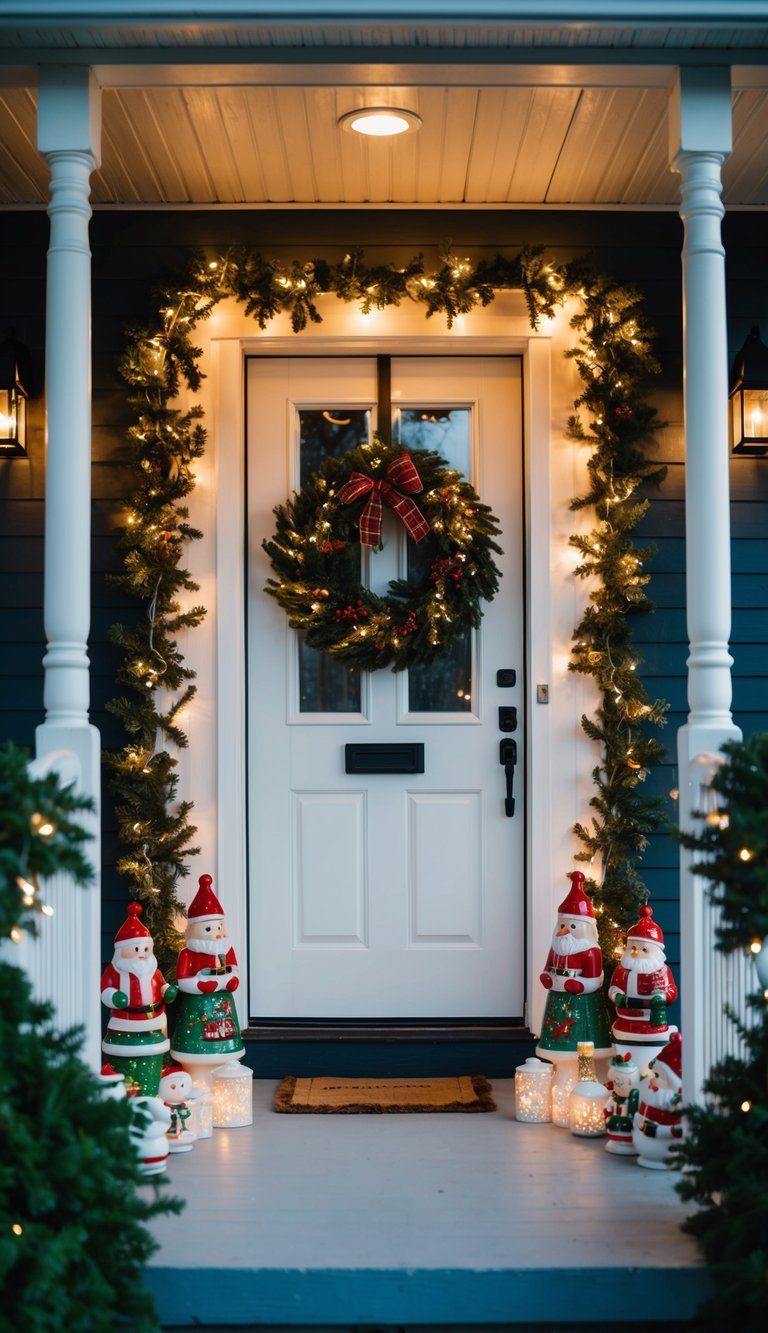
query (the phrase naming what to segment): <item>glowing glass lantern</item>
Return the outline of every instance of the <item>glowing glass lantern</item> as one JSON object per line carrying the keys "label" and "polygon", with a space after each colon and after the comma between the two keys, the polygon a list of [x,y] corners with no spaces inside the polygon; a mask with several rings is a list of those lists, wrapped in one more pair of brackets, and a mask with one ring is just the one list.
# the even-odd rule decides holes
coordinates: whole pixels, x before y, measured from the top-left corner
{"label": "glowing glass lantern", "polygon": [[570,1129],[569,1110],[569,1102],[570,1094],[577,1080],[577,1065],[576,1058],[568,1059],[561,1059],[557,1062],[551,1094],[552,1098],[552,1121],[555,1126],[566,1129]]}
{"label": "glowing glass lantern", "polygon": [[731,446],[733,454],[749,456],[764,456],[768,451],[768,349],[760,339],[758,326],[753,326],[748,337],[736,357],[731,368],[729,394],[731,405]]}
{"label": "glowing glass lantern", "polygon": [[30,352],[11,336],[0,342],[0,456],[26,456],[26,401],[30,394],[31,376],[31,361]]}
{"label": "glowing glass lantern", "polygon": [[191,1115],[188,1127],[195,1135],[197,1139],[202,1139],[212,1137],[213,1129],[213,1104],[210,1089],[194,1085],[187,1102]]}
{"label": "glowing glass lantern", "polygon": [[581,1136],[597,1136],[606,1134],[606,1120],[604,1112],[609,1095],[608,1089],[597,1080],[594,1061],[594,1042],[579,1042],[577,1047],[578,1059],[578,1079],[569,1096],[569,1126],[572,1133]]}
{"label": "glowing glass lantern", "polygon": [[250,1069],[242,1066],[236,1061],[231,1061],[214,1069],[212,1077],[213,1099],[213,1126],[220,1128],[230,1128],[250,1125],[253,1121],[252,1098],[253,1094],[253,1075]]}
{"label": "glowing glass lantern", "polygon": [[530,1057],[521,1065],[517,1067],[515,1074],[515,1114],[518,1121],[529,1123],[543,1123],[551,1121],[551,1096],[553,1065],[534,1057]]}

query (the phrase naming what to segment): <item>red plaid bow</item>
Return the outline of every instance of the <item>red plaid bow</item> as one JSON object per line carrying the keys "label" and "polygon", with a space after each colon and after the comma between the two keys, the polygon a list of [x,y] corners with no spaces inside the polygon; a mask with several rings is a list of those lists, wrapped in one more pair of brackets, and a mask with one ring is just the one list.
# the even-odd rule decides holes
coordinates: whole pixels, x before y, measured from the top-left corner
{"label": "red plaid bow", "polygon": [[359,527],[361,545],[376,547],[381,544],[382,512],[382,502],[386,503],[403,521],[409,534],[416,543],[420,542],[429,533],[429,524],[415,502],[402,492],[418,492],[424,488],[410,456],[404,453],[389,463],[384,479],[378,480],[358,472],[352,472],[349,480],[338,493],[341,503],[348,504],[371,492],[360,518]]}

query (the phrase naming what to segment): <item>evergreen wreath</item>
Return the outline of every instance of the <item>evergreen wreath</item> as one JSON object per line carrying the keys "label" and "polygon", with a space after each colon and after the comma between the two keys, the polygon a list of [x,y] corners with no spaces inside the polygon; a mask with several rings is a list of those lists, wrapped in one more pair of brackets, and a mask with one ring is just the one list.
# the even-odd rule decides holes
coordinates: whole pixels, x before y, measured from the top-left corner
{"label": "evergreen wreath", "polygon": [[[304,632],[307,645],[330,655],[350,667],[370,671],[390,666],[397,671],[444,655],[465,630],[478,626],[482,616],[481,601],[494,598],[500,576],[491,554],[501,550],[492,538],[499,532],[497,520],[466,480],[433,451],[407,451],[400,445],[388,446],[376,437],[337,458],[327,458],[292,498],[275,509],[276,535],[262,543],[277,577],[268,579],[266,590],[288,614],[290,626]],[[361,582],[361,545],[381,549],[382,501],[398,515],[415,545],[420,572],[390,582],[388,595],[375,594]]]}

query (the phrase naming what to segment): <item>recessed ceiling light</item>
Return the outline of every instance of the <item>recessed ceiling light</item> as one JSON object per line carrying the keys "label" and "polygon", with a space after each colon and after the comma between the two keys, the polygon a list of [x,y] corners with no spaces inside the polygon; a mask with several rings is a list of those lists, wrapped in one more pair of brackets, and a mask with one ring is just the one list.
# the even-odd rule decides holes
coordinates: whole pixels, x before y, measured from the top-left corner
{"label": "recessed ceiling light", "polygon": [[384,137],[393,136],[417,130],[422,124],[421,118],[414,112],[400,108],[390,107],[367,107],[348,112],[339,118],[338,124],[346,130],[374,137]]}

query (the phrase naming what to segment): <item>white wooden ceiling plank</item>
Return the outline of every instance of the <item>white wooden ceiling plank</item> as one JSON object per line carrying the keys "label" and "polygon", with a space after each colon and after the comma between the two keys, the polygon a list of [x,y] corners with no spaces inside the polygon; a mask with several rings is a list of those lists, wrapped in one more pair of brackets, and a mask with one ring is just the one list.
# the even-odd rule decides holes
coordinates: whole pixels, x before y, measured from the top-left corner
{"label": "white wooden ceiling plank", "polygon": [[[514,160],[520,142],[520,122],[528,100],[528,90],[480,89],[465,191],[466,201],[471,203],[505,199],[510,173],[510,165]],[[494,193],[498,188],[500,161],[503,178],[504,194]]]}
{"label": "white wooden ceiling plank", "polygon": [[246,91],[246,104],[252,142],[258,155],[260,168],[263,178],[264,200],[271,203],[292,201],[291,185],[278,116],[274,88],[253,88]]}
{"label": "white wooden ceiling plank", "polygon": [[635,90],[620,90],[584,89],[581,93],[548,193],[547,201],[560,203],[613,202],[606,193],[603,178],[615,154],[619,152]]}
{"label": "white wooden ceiling plank", "polygon": [[317,182],[311,153],[304,90],[300,88],[281,88],[274,91],[278,133],[274,145],[275,151],[283,154],[290,183],[290,198],[298,202],[311,203],[318,201]]}
{"label": "white wooden ceiling plank", "polygon": [[165,123],[159,118],[157,101],[142,89],[104,90],[102,166],[94,178],[94,198],[96,202],[129,202],[163,202],[185,200],[188,196],[187,187],[178,171],[174,147],[167,134]]}
{"label": "white wooden ceiling plank", "polygon": [[262,146],[255,126],[252,90],[240,87],[228,89],[224,122],[232,141],[232,149],[237,161],[237,167],[244,201],[256,204],[265,202],[268,196],[262,160]]}
{"label": "white wooden ceiling plank", "polygon": [[608,153],[596,172],[594,184],[598,198],[610,202],[628,201],[641,203],[645,202],[641,180],[643,170],[648,162],[648,155],[656,152],[656,167],[660,150],[666,157],[667,98],[657,91],[623,90],[613,97],[610,115],[615,127],[615,137]]}
{"label": "white wooden ceiling plank", "polygon": [[203,155],[217,201],[227,203],[239,203],[244,201],[244,193],[230,126],[225,123],[225,106],[228,90],[189,88],[182,90],[193,130]]}
{"label": "white wooden ceiling plank", "polygon": [[309,149],[313,163],[318,198],[322,202],[333,203],[343,199],[343,183],[341,160],[341,139],[351,137],[338,126],[337,90],[329,87],[317,88],[308,88],[305,92],[305,112],[309,138]]}
{"label": "white wooden ceiling plank", "polygon": [[[343,131],[339,135],[338,146],[341,180],[341,191],[340,198],[347,203],[369,201],[369,162],[364,150],[363,136]],[[337,118],[349,110],[353,110],[365,105],[366,93],[361,89],[338,89],[337,93],[336,110]]]}
{"label": "white wooden ceiling plank", "polygon": [[0,92],[0,149],[3,155],[2,176],[5,202],[35,202],[47,199],[48,172],[45,162],[36,149],[36,100],[31,90],[24,88],[10,88]]}
{"label": "white wooden ceiling plank", "polygon": [[152,91],[153,110],[168,150],[173,156],[175,163],[175,172],[182,185],[183,195],[175,202],[186,202],[207,203],[216,201],[216,194],[207,165],[205,149],[199,142],[181,89],[166,89],[160,88]]}
{"label": "white wooden ceiling plank", "polygon": [[541,203],[546,199],[548,187],[573,115],[578,98],[577,89],[532,89],[517,155],[513,164],[505,196],[508,201]]}
{"label": "white wooden ceiling plank", "polygon": [[733,109],[733,152],[723,166],[724,193],[729,202],[749,203],[759,199],[760,182],[764,179],[766,160],[766,126],[768,122],[768,96],[761,90],[740,90],[735,94]]}
{"label": "white wooden ceiling plank", "polygon": [[462,89],[444,90],[443,111],[443,141],[440,168],[439,193],[433,197],[441,202],[464,202],[470,152],[472,146],[478,98],[477,89]]}

